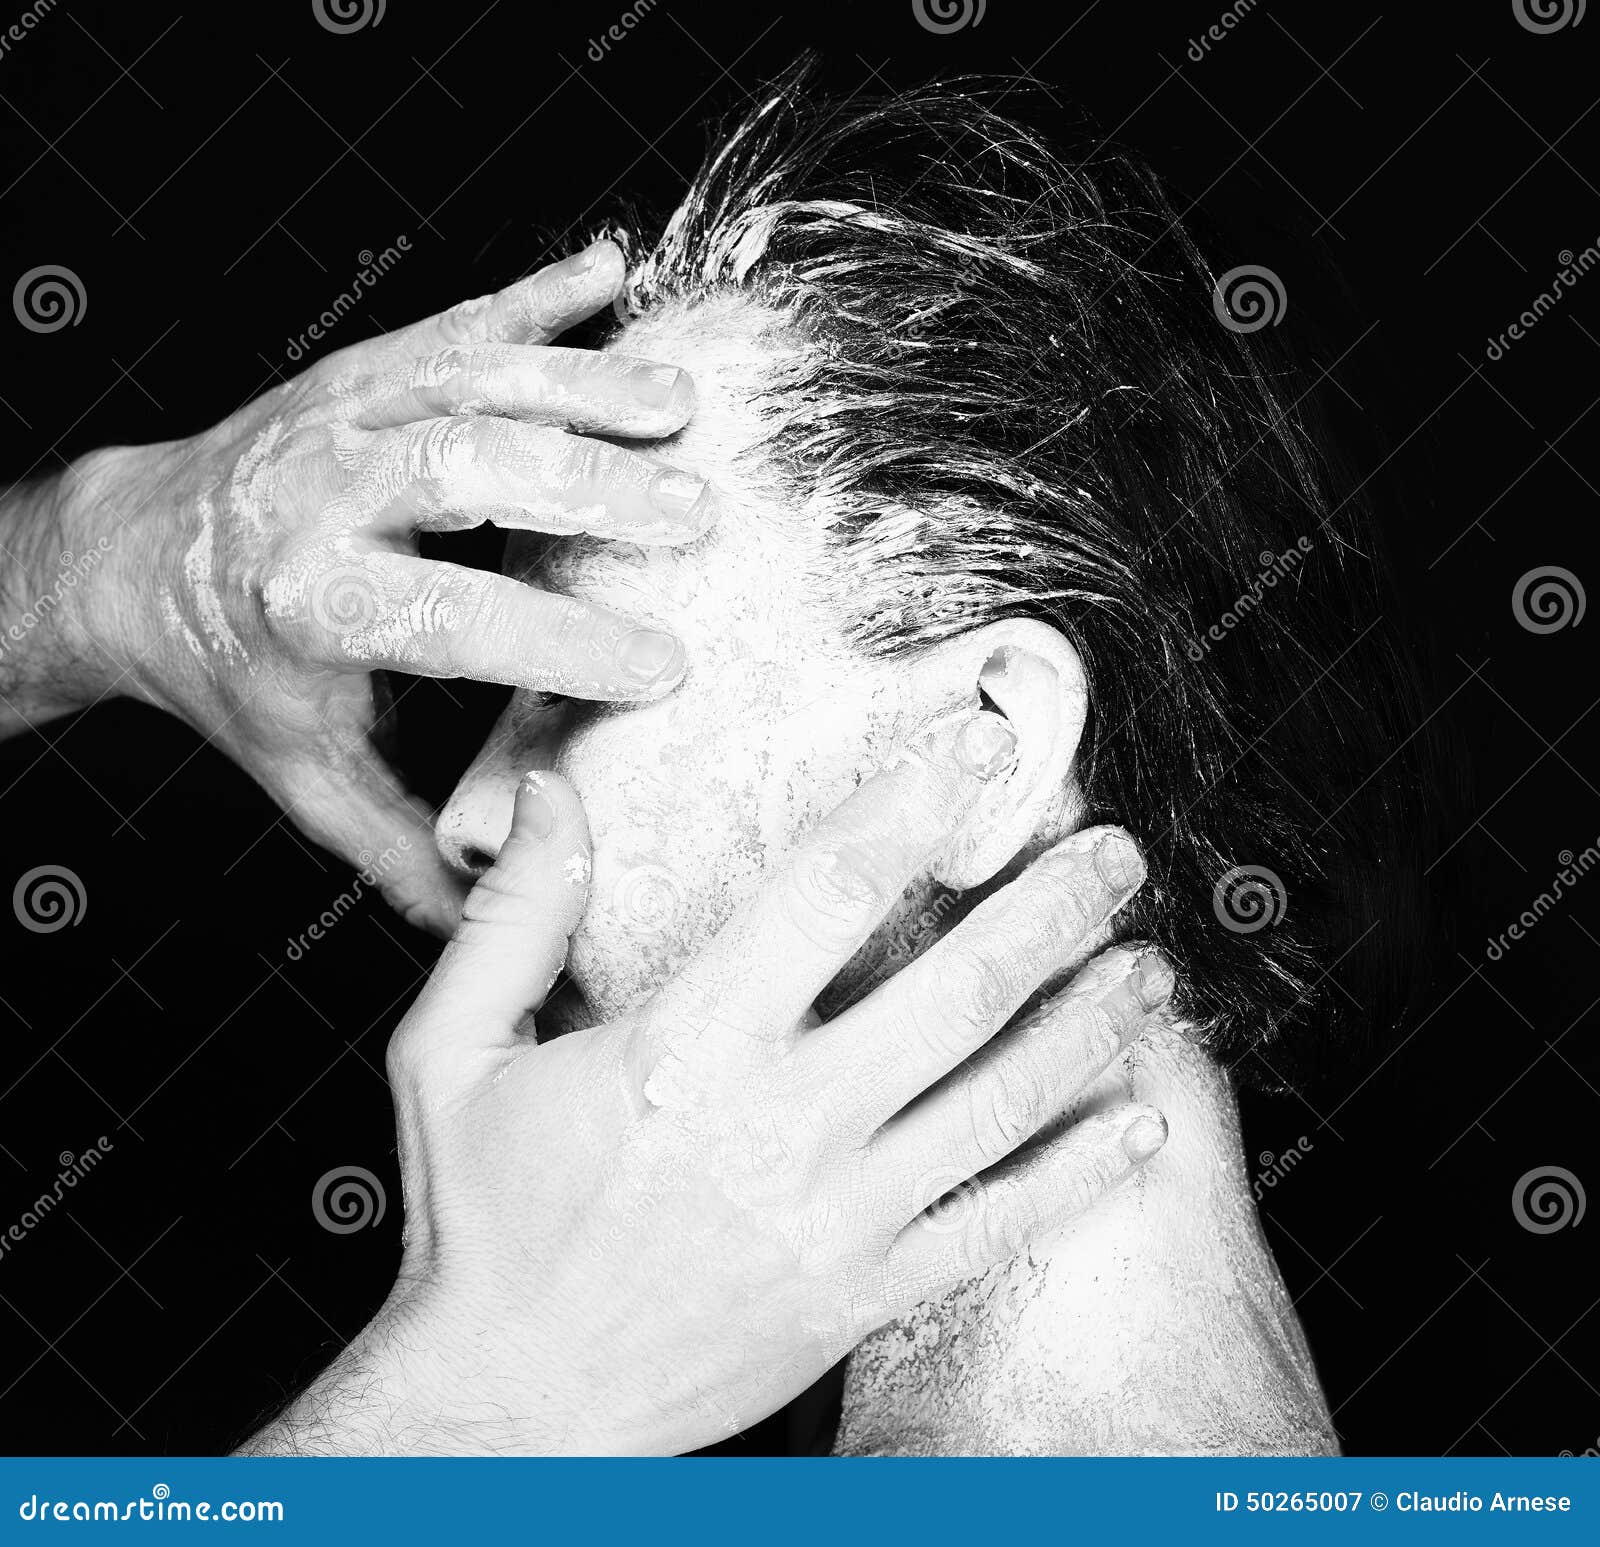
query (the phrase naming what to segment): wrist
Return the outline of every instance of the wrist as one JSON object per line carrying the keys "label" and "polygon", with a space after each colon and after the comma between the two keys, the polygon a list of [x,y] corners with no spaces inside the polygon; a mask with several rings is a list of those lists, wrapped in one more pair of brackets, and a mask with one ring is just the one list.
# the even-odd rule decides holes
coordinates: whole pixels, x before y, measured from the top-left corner
{"label": "wrist", "polygon": [[142,667],[150,648],[149,603],[164,570],[148,539],[158,517],[152,473],[159,447],[111,447],[97,449],[75,460],[62,474],[56,494],[63,553],[71,553],[84,578],[76,588],[67,617],[71,647],[85,663],[85,675],[92,683],[95,697],[121,695],[151,699]]}
{"label": "wrist", "polygon": [[328,1368],[274,1421],[239,1448],[239,1455],[532,1455],[561,1453],[576,1432],[576,1424],[561,1419],[562,1409],[536,1379],[519,1379],[499,1333],[476,1337],[465,1329],[477,1320],[435,1310],[423,1294],[401,1282],[374,1318]]}
{"label": "wrist", "polygon": [[114,544],[107,517],[96,514],[76,462],[60,475],[18,488],[0,502],[0,538],[9,561],[0,582],[0,685],[4,692],[0,729],[13,732],[88,706],[112,690],[115,674],[91,629],[92,600]]}

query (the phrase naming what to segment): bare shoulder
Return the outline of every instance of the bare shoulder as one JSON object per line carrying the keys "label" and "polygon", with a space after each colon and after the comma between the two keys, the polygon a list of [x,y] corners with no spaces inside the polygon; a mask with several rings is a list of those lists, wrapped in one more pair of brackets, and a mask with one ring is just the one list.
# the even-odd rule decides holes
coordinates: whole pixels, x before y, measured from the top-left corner
{"label": "bare shoulder", "polygon": [[1085,1100],[1079,1113],[1117,1099],[1153,1101],[1168,1114],[1170,1142],[1138,1179],[1048,1244],[930,1301],[866,1341],[850,1359],[837,1449],[841,1453],[950,1454],[1333,1453],[1332,1428],[1304,1335],[1259,1227],[1245,1168],[1234,1097],[1224,1073],[1175,1033],[1137,1045]]}

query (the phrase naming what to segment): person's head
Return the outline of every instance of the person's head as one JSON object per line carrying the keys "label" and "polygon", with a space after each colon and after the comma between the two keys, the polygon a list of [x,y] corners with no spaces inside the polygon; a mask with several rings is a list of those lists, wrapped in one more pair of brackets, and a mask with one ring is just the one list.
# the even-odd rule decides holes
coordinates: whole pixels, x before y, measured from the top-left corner
{"label": "person's head", "polygon": [[[687,429],[647,453],[713,480],[721,521],[698,545],[676,551],[514,537],[509,572],[670,625],[689,649],[686,681],[663,702],[618,711],[518,695],[440,820],[441,843],[465,869],[484,865],[505,836],[516,779],[547,761],[577,784],[596,840],[591,902],[570,965],[593,1010],[609,1015],[637,999],[711,932],[788,846],[932,716],[983,691],[1020,733],[1021,772],[1048,796],[989,828],[981,842],[1014,854],[1088,823],[1121,823],[1145,848],[1150,878],[1117,933],[1157,940],[1177,964],[1185,1020],[1242,1074],[1272,1081],[1352,1016],[1379,1014],[1406,972],[1415,866],[1402,749],[1414,701],[1386,619],[1386,575],[1372,511],[1322,447],[1306,389],[1265,328],[1251,331],[1218,301],[1217,277],[1151,171],[1112,147],[1054,148],[964,90],[932,87],[880,102],[828,102],[797,72],[775,85],[714,153],[657,241],[634,249],[624,320],[605,346],[687,368],[701,405]],[[976,859],[969,855],[911,898],[860,965],[937,934]]]}

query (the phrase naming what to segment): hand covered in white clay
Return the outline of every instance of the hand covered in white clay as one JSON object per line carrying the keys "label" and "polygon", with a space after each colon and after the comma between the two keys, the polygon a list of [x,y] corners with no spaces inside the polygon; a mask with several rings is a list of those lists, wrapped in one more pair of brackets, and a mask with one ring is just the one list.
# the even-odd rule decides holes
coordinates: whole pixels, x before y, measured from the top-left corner
{"label": "hand covered in white clay", "polygon": [[[1008,769],[1015,736],[1001,718],[982,711],[870,780],[804,840],[705,950],[637,1010],[616,1021],[537,1044],[528,1014],[550,990],[585,902],[589,840],[576,794],[555,776],[531,775],[518,790],[512,834],[469,900],[461,930],[389,1048],[406,1194],[406,1256],[391,1300],[342,1359],[255,1449],[684,1452],[748,1426],[806,1388],[870,1331],[940,1289],[1009,1257],[1087,1207],[1161,1147],[1166,1124],[1147,1106],[1116,1106],[1024,1149],[1146,1024],[1171,991],[1171,970],[1151,948],[1114,948],[1078,971],[1068,988],[999,1037],[994,1034],[1070,961],[1140,885],[1144,867],[1127,835],[1104,827],[1075,834],[981,904],[944,939],[835,1020],[821,1025],[809,1008],[913,879],[943,853],[989,780]],[[359,1392],[371,1421],[352,1424],[342,1392]]]}
{"label": "hand covered in white clay", "polygon": [[623,256],[613,244],[600,243],[503,291],[330,356],[194,439],[92,453],[70,479],[81,548],[104,536],[105,561],[85,605],[93,644],[121,672],[114,686],[174,711],[248,770],[311,836],[354,863],[388,855],[379,884],[411,920],[446,931],[456,920],[461,895],[438,859],[426,809],[407,795],[367,738],[374,721],[372,669],[479,679],[594,699],[639,700],[670,690],[683,669],[678,641],[602,608],[551,595],[497,575],[416,557],[413,534],[492,524],[558,534],[584,532],[640,543],[677,543],[697,537],[712,519],[704,484],[582,433],[651,438],[678,430],[694,410],[693,382],[673,366],[545,344],[607,303],[622,282]]}

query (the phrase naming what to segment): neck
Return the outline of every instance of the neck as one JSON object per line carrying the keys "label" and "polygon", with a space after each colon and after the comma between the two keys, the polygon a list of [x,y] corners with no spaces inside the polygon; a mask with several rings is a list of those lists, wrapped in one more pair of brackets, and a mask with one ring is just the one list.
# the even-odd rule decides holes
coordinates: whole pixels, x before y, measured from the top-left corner
{"label": "neck", "polygon": [[1140,1040],[1085,1098],[1077,1112],[1132,1098],[1163,1109],[1172,1129],[1168,1144],[1138,1177],[1054,1239],[925,1305],[864,1343],[850,1359],[837,1449],[849,1453],[1326,1453],[1334,1448],[1327,1412],[1300,1324],[1260,1230],[1244,1162],[1235,1099],[1224,1071],[1170,1027]]}

